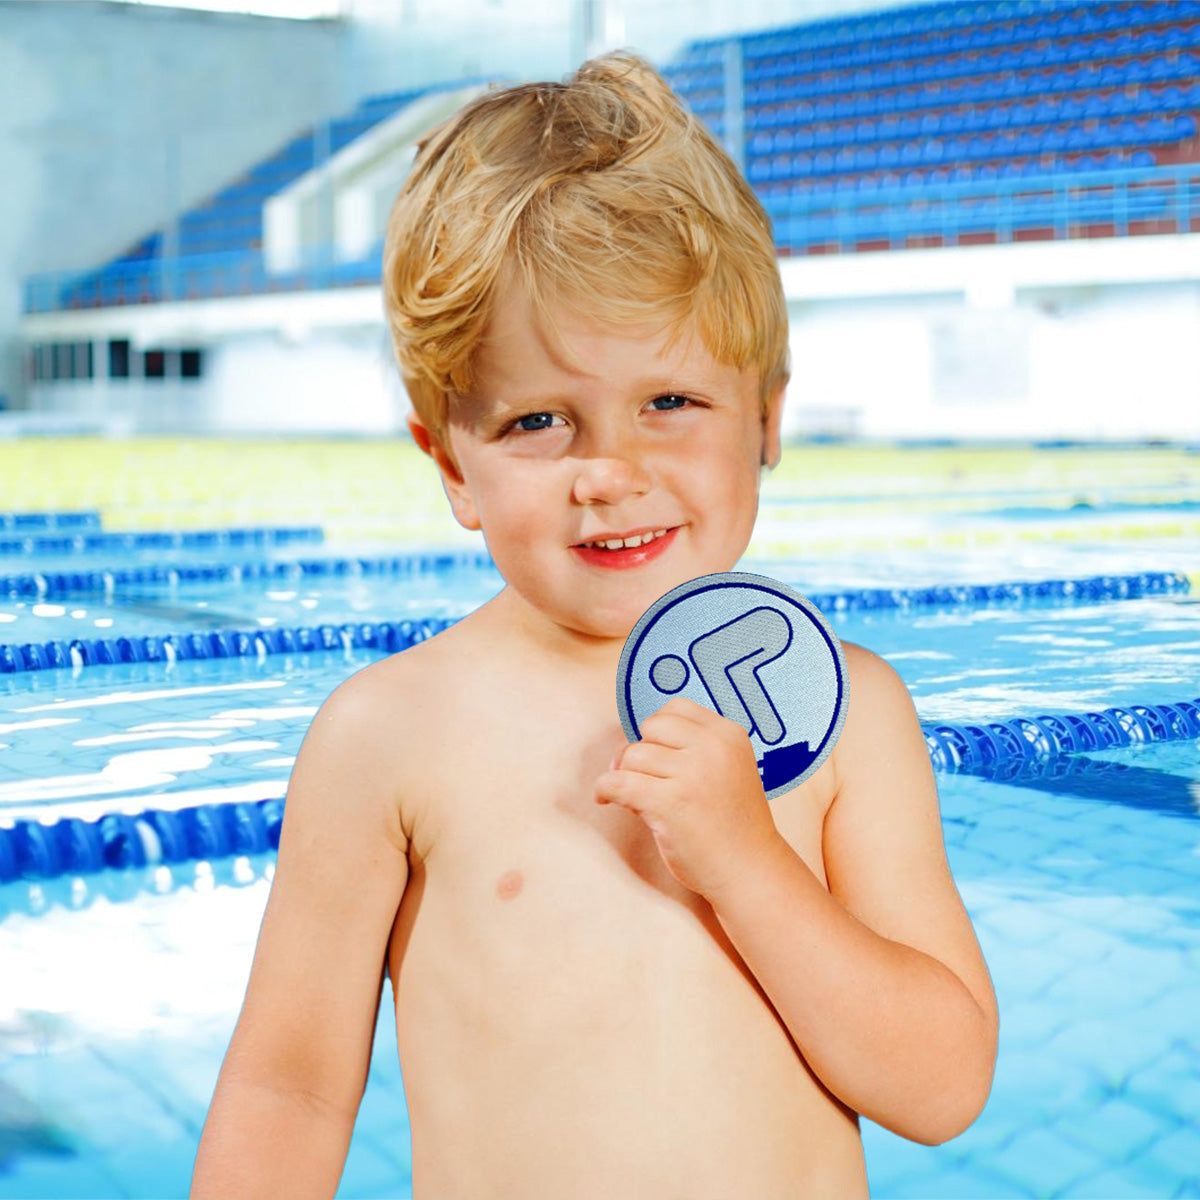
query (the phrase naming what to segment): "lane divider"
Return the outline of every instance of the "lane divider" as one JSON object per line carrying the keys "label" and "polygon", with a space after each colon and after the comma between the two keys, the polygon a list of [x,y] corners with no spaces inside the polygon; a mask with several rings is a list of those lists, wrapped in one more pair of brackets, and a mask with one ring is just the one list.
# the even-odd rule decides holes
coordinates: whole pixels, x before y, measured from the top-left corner
{"label": "lane divider", "polygon": [[111,595],[121,588],[154,585],[176,586],[213,583],[284,582],[310,578],[419,574],[457,568],[492,568],[491,555],[480,551],[443,551],[439,552],[412,552],[391,556],[212,564],[149,565],[111,570],[14,574],[0,577],[0,595],[18,599],[47,599],[94,594]]}
{"label": "lane divider", "polygon": [[1187,575],[1179,572],[1145,572],[1128,575],[1101,575],[1081,578],[975,584],[939,585],[922,588],[866,588],[837,593],[805,593],[806,597],[824,611],[846,611],[940,607],[983,607],[997,604],[1062,600],[1081,603],[1190,593],[1193,584]]}
{"label": "lane divider", "polygon": [[20,533],[39,531],[93,529],[97,530],[101,528],[101,519],[99,511],[21,513],[0,511],[0,533]]}
{"label": "lane divider", "polygon": [[321,544],[324,540],[323,528],[316,526],[297,527],[226,528],[213,530],[159,531],[93,531],[70,536],[0,537],[0,554],[22,555],[39,554],[57,554],[68,555],[101,551],[133,551],[147,549],[199,549],[277,546],[297,544]]}
{"label": "lane divider", "polygon": [[[361,622],[308,627],[177,633],[103,639],[52,640],[42,643],[0,644],[0,675],[125,662],[161,662],[197,658],[255,657],[268,654],[361,648],[383,649],[390,653],[408,644],[395,630],[414,622]],[[867,588],[835,593],[807,593],[808,600],[828,614],[935,607],[981,607],[998,604],[1057,601],[1082,603],[1190,593],[1194,588],[1188,576],[1180,573],[1147,573],[1124,576],[1098,576],[1081,579],[907,588]],[[377,560],[337,560],[301,565],[346,568],[329,574],[348,574],[357,566],[361,574],[396,573],[444,569],[455,565],[492,566],[488,554],[441,554]],[[296,564],[250,564],[254,568],[292,566]]]}
{"label": "lane divider", "polygon": [[[0,820],[0,884],[109,870],[129,869],[277,850],[284,811],[283,796],[248,801],[208,804],[170,810],[149,808],[139,813],[109,813],[94,821],[65,816],[49,824],[31,819]],[[934,769],[1004,778],[1032,772],[1056,759],[1085,752],[1142,743],[1200,738],[1200,697],[1171,704],[1131,705],[1092,712],[1024,717],[976,724],[922,723]]]}
{"label": "lane divider", "polygon": [[393,622],[329,624],[310,627],[200,632],[129,638],[60,640],[16,646],[0,644],[0,675],[118,663],[171,662],[186,660],[261,657],[271,654],[301,653],[369,648],[393,653],[426,639],[454,623],[458,618],[431,617]]}
{"label": "lane divider", "polygon": [[921,723],[934,768],[943,772],[990,773],[1006,763],[1045,763],[1064,756],[1136,744],[1200,738],[1200,697],[1169,703],[1120,706],[1093,712],[1021,716],[1000,721],[973,723]]}

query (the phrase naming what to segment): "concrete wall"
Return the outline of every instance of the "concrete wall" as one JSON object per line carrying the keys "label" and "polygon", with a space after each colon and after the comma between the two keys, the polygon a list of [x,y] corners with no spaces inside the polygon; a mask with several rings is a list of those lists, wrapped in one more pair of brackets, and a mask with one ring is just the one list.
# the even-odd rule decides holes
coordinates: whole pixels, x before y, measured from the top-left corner
{"label": "concrete wall", "polygon": [[479,75],[525,79],[558,79],[591,54],[620,47],[631,47],[661,65],[674,58],[689,41],[896,6],[886,0],[348,0],[355,77],[364,80],[366,91],[381,92],[452,78]]}
{"label": "concrete wall", "polygon": [[80,269],[117,255],[170,217],[226,184],[312,122],[351,106],[358,93],[347,91],[347,27],[340,21],[297,22],[135,5],[114,5],[75,0],[5,0],[0,6],[0,389],[15,404],[21,394],[20,357],[11,340],[19,313],[20,279],[34,272]]}

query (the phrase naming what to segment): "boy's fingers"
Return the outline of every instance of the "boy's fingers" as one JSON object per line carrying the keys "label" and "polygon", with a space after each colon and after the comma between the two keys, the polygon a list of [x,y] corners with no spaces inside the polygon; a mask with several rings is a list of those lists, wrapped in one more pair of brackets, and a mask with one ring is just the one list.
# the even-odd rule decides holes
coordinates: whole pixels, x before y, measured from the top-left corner
{"label": "boy's fingers", "polygon": [[670,778],[672,774],[672,760],[676,752],[667,746],[645,741],[641,741],[628,745],[621,758],[620,769],[658,778]]}
{"label": "boy's fingers", "polygon": [[642,721],[640,730],[643,739],[674,749],[684,749],[696,732],[696,723],[675,712],[669,712],[664,708]]}
{"label": "boy's fingers", "polygon": [[703,725],[707,723],[711,718],[718,715],[713,710],[685,697],[675,696],[658,710],[660,714],[671,715],[687,721]]}
{"label": "boy's fingers", "polygon": [[613,769],[599,776],[595,784],[595,801],[600,804],[615,803],[636,812],[641,811],[635,791],[629,786],[631,775]]}

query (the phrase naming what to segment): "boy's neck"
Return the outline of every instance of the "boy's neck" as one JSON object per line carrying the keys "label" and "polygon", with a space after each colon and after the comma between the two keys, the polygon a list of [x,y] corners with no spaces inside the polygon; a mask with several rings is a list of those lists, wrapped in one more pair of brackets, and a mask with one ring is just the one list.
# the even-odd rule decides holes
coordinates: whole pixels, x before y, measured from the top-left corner
{"label": "boy's neck", "polygon": [[617,666],[627,634],[610,637],[599,636],[562,625],[532,605],[509,585],[488,605],[497,619],[506,623],[509,638],[518,640],[527,652],[534,652],[544,661],[558,662],[572,670],[607,672],[615,680]]}

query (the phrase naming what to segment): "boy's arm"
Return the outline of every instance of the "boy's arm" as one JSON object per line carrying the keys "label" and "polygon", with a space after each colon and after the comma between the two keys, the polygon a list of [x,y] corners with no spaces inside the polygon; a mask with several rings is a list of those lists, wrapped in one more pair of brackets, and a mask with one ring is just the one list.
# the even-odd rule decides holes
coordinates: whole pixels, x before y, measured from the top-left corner
{"label": "boy's arm", "polygon": [[851,677],[849,713],[835,754],[836,795],[824,822],[823,851],[829,892],[782,838],[775,839],[757,867],[744,872],[710,900],[721,923],[768,995],[818,1077],[848,1106],[902,1136],[931,1145],[963,1131],[984,1107],[994,1071],[998,1022],[994,992],[980,949],[946,863],[935,780],[912,700],[900,676],[883,659],[850,644],[845,649],[858,670]]}
{"label": "boy's arm", "polygon": [[190,1197],[290,1197],[333,1196],[340,1178],[366,1080],[383,979],[388,938],[407,879],[407,844],[387,768],[395,763],[394,740],[361,673],[337,688],[317,713],[298,754],[289,785],[275,874],[262,923],[243,1007],[220,1072],[195,1164]]}

